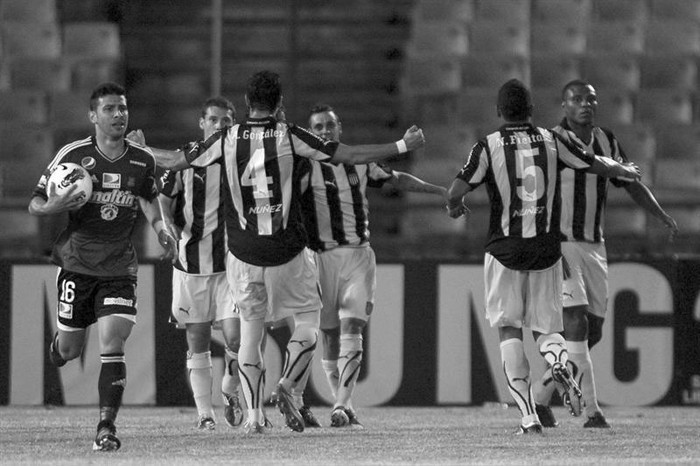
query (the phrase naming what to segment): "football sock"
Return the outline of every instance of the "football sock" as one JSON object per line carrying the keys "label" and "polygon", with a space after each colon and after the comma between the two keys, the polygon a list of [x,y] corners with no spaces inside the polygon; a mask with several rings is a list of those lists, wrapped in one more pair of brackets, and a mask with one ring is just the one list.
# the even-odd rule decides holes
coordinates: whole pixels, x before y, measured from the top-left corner
{"label": "football sock", "polygon": [[592,363],[588,346],[588,341],[567,341],[567,345],[569,350],[569,365],[573,375],[579,384],[582,394],[582,399],[585,405],[585,414],[589,417],[593,416],[596,411],[601,411],[600,407],[598,404]]}
{"label": "football sock", "polygon": [[308,364],[305,372],[302,376],[299,382],[292,387],[291,393],[298,408],[299,407],[304,406],[303,395],[309,379],[311,372],[311,364]]}
{"label": "football sock", "polygon": [[532,388],[536,404],[547,406],[550,404],[551,398],[556,388],[550,369],[546,369],[542,377],[534,382]]}
{"label": "football sock", "polygon": [[223,393],[225,393],[233,395],[238,393],[238,388],[240,385],[240,378],[238,372],[238,354],[227,347],[225,347],[225,366],[221,389]]}
{"label": "football sock", "polygon": [[126,385],[126,370],[125,357],[123,353],[112,353],[110,354],[101,354],[101,368],[98,380],[98,387],[100,410],[100,421],[109,421],[114,422],[122,402],[123,393]]}
{"label": "football sock", "polygon": [[566,343],[563,336],[558,333],[554,333],[550,334],[541,334],[537,340],[540,353],[549,365],[551,366],[558,362],[566,365],[568,358]]}
{"label": "football sock", "polygon": [[264,386],[264,374],[265,374],[261,349],[264,332],[264,320],[260,319],[248,321],[241,319],[241,344],[238,355],[238,366],[240,381],[240,385],[246,402],[249,422],[265,422],[261,417],[261,410]]}
{"label": "football sock", "polygon": [[523,341],[517,338],[511,338],[500,343],[500,349],[503,367],[509,391],[520,411],[522,416],[522,424],[527,425],[532,423],[534,419],[537,419],[531,387],[530,376],[530,367],[525,355]]}
{"label": "football sock", "polygon": [[339,379],[338,360],[332,360],[322,359],[321,363],[324,371],[326,375],[328,383],[332,393],[334,400],[337,396],[337,390]]}
{"label": "football sock", "polygon": [[186,365],[188,372],[191,388],[199,416],[206,416],[213,417],[212,394],[212,383],[213,379],[212,370],[211,352],[209,351],[202,353],[192,353],[188,351]]}
{"label": "football sock", "polygon": [[279,383],[289,390],[295,385],[299,384],[308,370],[317,345],[318,327],[306,322],[297,322],[294,331],[287,345],[285,361],[283,372]]}
{"label": "football sock", "polygon": [[335,407],[341,406],[347,407],[355,387],[360,371],[361,363],[363,356],[363,338],[361,334],[345,334],[340,336],[340,350],[338,362],[338,370],[339,376]]}

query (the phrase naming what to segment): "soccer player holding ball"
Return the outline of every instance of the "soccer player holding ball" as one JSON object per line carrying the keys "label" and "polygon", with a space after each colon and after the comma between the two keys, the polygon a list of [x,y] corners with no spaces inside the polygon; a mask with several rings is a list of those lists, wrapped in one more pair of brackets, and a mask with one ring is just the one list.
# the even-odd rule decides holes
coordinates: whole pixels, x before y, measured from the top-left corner
{"label": "soccer player holding ball", "polygon": [[[31,215],[43,216],[69,212],[69,224],[53,244],[52,260],[59,268],[57,283],[58,298],[57,321],[58,330],[50,346],[50,359],[58,368],[81,355],[85,342],[87,328],[96,322],[99,330],[101,366],[98,384],[100,415],[93,450],[110,451],[119,449],[121,443],[116,434],[115,422],[126,384],[125,345],[136,319],[137,256],[131,240],[140,208],[157,234],[160,244],[166,249],[165,258],[176,256],[176,241],[164,227],[157,198],[154,157],[150,151],[125,139],[129,113],[124,89],[116,83],[104,83],[95,88],[90,98],[88,117],[95,128],[95,135],[67,144],[59,150],[38,182],[29,205]],[[47,182],[54,169],[64,162],[76,163],[86,169],[92,179],[93,191],[86,203],[76,184],[59,194],[56,184]]]}

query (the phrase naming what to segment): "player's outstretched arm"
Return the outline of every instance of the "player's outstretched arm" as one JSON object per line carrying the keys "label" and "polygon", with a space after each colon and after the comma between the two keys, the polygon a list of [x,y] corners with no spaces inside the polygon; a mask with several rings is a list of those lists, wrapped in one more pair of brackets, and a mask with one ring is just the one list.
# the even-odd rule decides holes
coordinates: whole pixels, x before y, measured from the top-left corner
{"label": "player's outstretched arm", "polygon": [[602,176],[610,178],[620,178],[629,181],[641,180],[641,171],[637,165],[633,163],[627,163],[621,164],[610,158],[598,156],[596,155],[593,163],[588,169],[589,172]]}
{"label": "player's outstretched arm", "polygon": [[47,184],[47,193],[48,197],[46,200],[39,196],[35,196],[31,199],[28,210],[31,215],[40,216],[52,215],[69,211],[74,210],[84,205],[85,201],[81,193],[75,193],[78,186],[74,185],[62,194],[58,194],[55,185],[51,184]]}
{"label": "player's outstretched arm", "polygon": [[133,130],[127,134],[126,138],[133,142],[148,148],[152,151],[155,157],[157,165],[163,168],[178,171],[189,167],[189,164],[185,158],[184,152],[180,151],[167,150],[151,147],[146,145],[145,136],[142,130],[138,129],[139,130]]}
{"label": "player's outstretched arm", "polygon": [[453,218],[458,218],[469,213],[469,209],[464,202],[464,196],[472,189],[471,186],[461,179],[455,178],[447,191],[447,204],[446,208],[449,216]]}
{"label": "player's outstretched arm", "polygon": [[635,202],[640,206],[664,223],[669,232],[668,241],[672,243],[679,231],[677,223],[660,205],[649,188],[641,182],[639,181],[625,185],[625,188]]}
{"label": "player's outstretched arm", "polygon": [[399,190],[405,191],[425,193],[435,194],[447,199],[447,189],[442,186],[435,185],[425,181],[409,173],[398,171],[394,171],[394,176],[391,178],[390,183]]}
{"label": "player's outstretched arm", "polygon": [[403,138],[394,143],[382,144],[352,145],[354,146],[345,145],[341,143],[332,158],[332,162],[351,165],[355,165],[378,161],[417,149],[423,146],[425,142],[422,130],[414,125],[406,131]]}
{"label": "player's outstretched arm", "polygon": [[149,202],[139,196],[139,204],[147,220],[157,235],[160,244],[165,251],[161,259],[166,259],[174,262],[177,258],[177,242],[165,224],[161,216],[161,208],[157,198]]}

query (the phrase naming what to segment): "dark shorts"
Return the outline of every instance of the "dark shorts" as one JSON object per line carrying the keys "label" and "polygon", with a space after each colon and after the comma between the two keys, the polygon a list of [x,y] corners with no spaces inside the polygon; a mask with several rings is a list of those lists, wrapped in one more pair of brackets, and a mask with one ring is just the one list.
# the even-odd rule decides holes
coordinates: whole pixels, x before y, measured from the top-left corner
{"label": "dark shorts", "polygon": [[118,314],[132,317],[136,315],[136,278],[131,276],[115,277],[99,277],[82,274],[60,269],[57,280],[58,299],[57,312],[59,325],[77,329],[86,328],[97,321],[99,317]]}

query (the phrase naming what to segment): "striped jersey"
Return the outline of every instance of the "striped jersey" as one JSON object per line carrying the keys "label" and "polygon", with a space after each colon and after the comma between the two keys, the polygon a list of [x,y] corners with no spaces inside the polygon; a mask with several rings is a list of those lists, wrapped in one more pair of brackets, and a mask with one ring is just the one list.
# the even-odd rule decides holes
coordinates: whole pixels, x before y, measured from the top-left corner
{"label": "striped jersey", "polygon": [[[225,266],[227,247],[226,240],[224,192],[221,182],[221,164],[213,164],[206,167],[195,167],[176,172],[166,171],[161,178],[161,194],[174,200],[173,220],[175,225],[182,231],[178,245],[179,255],[175,267],[186,273],[204,275],[225,272]],[[197,143],[187,145],[186,150],[192,150]]]}
{"label": "striped jersey", "polygon": [[484,182],[490,201],[490,218],[486,250],[505,266],[517,270],[541,270],[554,264],[561,256],[559,224],[560,216],[560,169],[566,165],[577,169],[588,168],[593,162],[593,156],[573,146],[567,151],[560,150],[563,143],[550,130],[526,124],[506,124],[474,145],[467,161],[456,177],[475,188]]}
{"label": "striped jersey", "polygon": [[52,170],[60,163],[71,162],[79,164],[90,173],[93,184],[93,192],[87,203],[79,209],[69,212],[69,224],[53,244],[52,259],[57,265],[67,270],[88,275],[113,277],[118,276],[136,275],[138,263],[136,253],[131,240],[140,210],[138,197],[150,202],[158,195],[155,177],[155,160],[151,150],[125,140],[125,151],[115,159],[110,159],[101,152],[93,136],[67,144],[59,150],[43,174],[34,190],[34,195],[47,199],[47,180]]}
{"label": "striped jersey", "polygon": [[367,186],[380,187],[394,175],[388,166],[373,163],[362,165],[346,165],[312,161],[309,168],[308,187],[303,196],[305,226],[309,237],[309,247],[318,252],[342,246],[357,246],[368,244],[370,235],[369,230],[369,207],[366,195]]}
{"label": "striped jersey", "polygon": [[[608,184],[608,178],[585,172],[566,169],[562,171],[561,191],[562,195],[561,230],[567,241],[582,241],[598,243],[604,241],[603,231]],[[593,128],[591,141],[587,144],[580,140],[570,129],[565,119],[552,130],[572,144],[586,151],[597,155],[611,158],[621,163],[628,162],[627,158],[614,135],[609,130],[598,127]],[[612,178],[611,183],[618,187],[628,184],[628,182]]]}
{"label": "striped jersey", "polygon": [[284,264],[296,256],[307,244],[307,237],[302,218],[300,192],[302,175],[308,160],[330,160],[339,146],[337,142],[325,141],[300,127],[269,118],[251,119],[216,133],[192,150],[186,153],[186,158],[191,166],[205,166],[219,162],[223,169],[226,210],[226,224],[229,250],[240,260],[258,266],[274,266]]}

